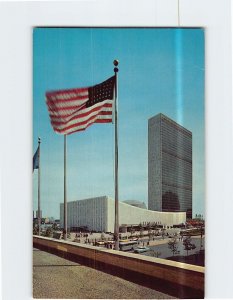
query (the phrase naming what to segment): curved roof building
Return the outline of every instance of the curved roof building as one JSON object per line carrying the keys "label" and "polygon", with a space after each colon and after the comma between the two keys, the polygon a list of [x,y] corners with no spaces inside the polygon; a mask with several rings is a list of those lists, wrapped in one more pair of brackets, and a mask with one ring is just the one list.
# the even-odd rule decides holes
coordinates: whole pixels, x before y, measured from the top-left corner
{"label": "curved roof building", "polygon": [[146,209],[147,209],[146,204],[143,202],[136,200],[126,200],[122,202],[139,208]]}
{"label": "curved roof building", "polygon": [[[115,206],[114,200],[107,196],[100,197],[90,198],[89,199],[73,201],[67,203],[67,220],[68,228],[75,227],[86,227],[90,230],[95,231],[114,232],[114,218]],[[166,226],[170,226],[186,222],[186,212],[161,212],[144,209],[127,204],[128,203],[119,202],[119,226],[132,225],[141,223],[146,222],[158,222]],[[60,206],[60,213],[61,227],[63,227],[63,217],[64,205],[63,202]]]}

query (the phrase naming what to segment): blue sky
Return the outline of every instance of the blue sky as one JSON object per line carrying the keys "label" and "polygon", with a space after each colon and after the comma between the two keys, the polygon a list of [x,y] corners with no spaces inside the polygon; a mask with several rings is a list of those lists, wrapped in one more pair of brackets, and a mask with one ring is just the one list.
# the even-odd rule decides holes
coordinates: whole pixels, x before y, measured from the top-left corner
{"label": "blue sky", "polygon": [[[59,203],[63,202],[63,136],[55,133],[51,127],[45,101],[45,92],[51,90],[90,86],[101,82],[113,75],[113,59],[119,59],[118,93],[119,109],[119,196],[120,200],[134,199],[144,201],[147,205],[148,193],[148,160],[148,119],[161,112],[191,131],[193,135],[193,214],[199,213],[204,214],[204,163],[204,45],[204,31],[200,29],[168,29],[96,28],[35,28],[33,34],[33,152],[37,147],[37,137],[41,136],[41,208],[44,216],[59,217]],[[110,124],[94,124],[85,131],[67,136],[67,197],[69,201],[104,195],[114,196],[114,126]],[[33,174],[33,209],[37,210],[37,169]]]}

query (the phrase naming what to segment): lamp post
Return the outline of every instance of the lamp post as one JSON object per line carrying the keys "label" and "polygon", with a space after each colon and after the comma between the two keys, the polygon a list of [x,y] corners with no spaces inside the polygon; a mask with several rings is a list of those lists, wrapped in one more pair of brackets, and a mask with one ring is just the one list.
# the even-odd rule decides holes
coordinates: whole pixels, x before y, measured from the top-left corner
{"label": "lamp post", "polygon": [[203,249],[203,234],[204,230],[203,229],[203,225],[201,225],[201,238],[200,251]]}

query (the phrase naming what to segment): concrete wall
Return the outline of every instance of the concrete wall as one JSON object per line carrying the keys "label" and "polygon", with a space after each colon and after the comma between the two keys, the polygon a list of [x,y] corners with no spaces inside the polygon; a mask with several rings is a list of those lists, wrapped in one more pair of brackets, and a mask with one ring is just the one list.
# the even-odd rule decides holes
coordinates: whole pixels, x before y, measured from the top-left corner
{"label": "concrete wall", "polygon": [[89,265],[90,266],[112,274],[126,278],[129,280],[139,283],[175,296],[179,298],[204,298],[204,267],[195,266],[162,259],[149,257],[136,254],[127,253],[114,250],[109,250],[87,245],[81,245],[70,242],[59,241],[43,237],[33,236],[33,246],[40,249],[57,254],[69,259],[75,259]]}
{"label": "concrete wall", "polygon": [[[107,231],[107,213],[106,215],[107,207],[107,197],[98,197],[76,201],[68,202],[67,207],[67,222],[68,228],[73,227],[78,227],[87,226],[90,230],[101,231]],[[64,204],[60,204],[60,214],[61,226],[63,226],[63,218]]]}

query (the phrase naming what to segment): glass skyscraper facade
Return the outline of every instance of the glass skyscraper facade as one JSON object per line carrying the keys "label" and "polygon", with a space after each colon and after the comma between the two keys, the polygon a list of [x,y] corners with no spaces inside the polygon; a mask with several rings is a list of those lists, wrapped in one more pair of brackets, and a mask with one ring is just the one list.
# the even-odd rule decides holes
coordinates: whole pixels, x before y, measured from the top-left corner
{"label": "glass skyscraper facade", "polygon": [[192,218],[192,133],[163,114],[159,114],[149,119],[148,126],[148,209],[152,210],[168,212],[187,212],[187,218]]}

